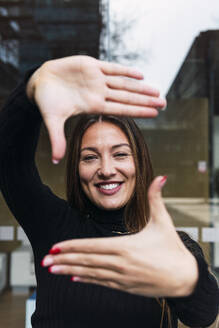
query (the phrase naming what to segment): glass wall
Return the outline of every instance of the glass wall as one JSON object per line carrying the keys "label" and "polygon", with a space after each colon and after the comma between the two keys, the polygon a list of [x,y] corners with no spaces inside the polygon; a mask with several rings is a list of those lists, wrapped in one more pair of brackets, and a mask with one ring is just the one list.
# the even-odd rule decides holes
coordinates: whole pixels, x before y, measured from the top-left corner
{"label": "glass wall", "polygon": [[[190,47],[184,52],[182,62],[175,71],[175,75],[168,88],[161,83],[163,95],[167,97],[167,107],[165,111],[160,113],[156,119],[150,120],[135,120],[141,128],[149,147],[156,175],[167,175],[167,182],[163,190],[164,201],[173,220],[176,230],[186,232],[201,245],[209,265],[215,276],[219,279],[219,200],[219,140],[218,99],[219,63],[218,58],[219,30],[211,30],[202,33],[192,40]],[[175,28],[175,46],[173,40],[173,25],[171,20],[166,26],[162,25],[169,36],[170,42],[164,36],[159,18],[156,27],[151,18],[153,9],[162,22],[165,18],[161,15],[162,8],[156,8],[156,4],[138,10],[138,4],[125,9],[125,13],[121,13],[121,8],[116,1],[111,1],[111,14],[112,18],[111,25],[111,57],[116,58],[119,62],[129,64],[140,69],[144,73],[146,82],[153,84],[153,70],[151,74],[150,66],[154,67],[154,74],[160,81],[165,80],[161,72],[165,71],[161,66],[165,66],[171,70],[173,65],[167,55],[169,50],[169,58],[173,52],[177,52],[177,46],[181,47],[179,40],[182,39],[182,32],[176,21]],[[115,44],[115,26],[123,26],[124,30],[123,47]],[[160,52],[155,50],[160,43]],[[150,25],[154,32],[150,32]],[[212,327],[216,328],[216,322]],[[139,52],[135,49],[136,44]],[[158,63],[158,67],[153,63]]]}
{"label": "glass wall", "polygon": [[[7,64],[11,66],[10,68],[22,73],[32,66],[40,64],[48,59],[56,58],[78,54],[88,54],[99,58],[99,40],[100,28],[99,1],[92,1],[84,0],[82,4],[81,1],[39,1],[41,0],[30,1],[26,0],[20,1],[10,1],[0,1],[0,30],[1,34],[0,45],[0,57],[2,65]],[[89,32],[89,38],[86,37]]]}
{"label": "glass wall", "polygon": [[[168,103],[167,109],[154,120],[136,120],[142,131],[149,147],[156,175],[167,175],[168,179],[163,192],[164,200],[177,230],[183,230],[200,243],[213,273],[219,278],[219,135],[219,125],[217,99],[217,83],[219,76],[217,53],[212,57],[208,55],[208,40],[215,40],[215,49],[219,49],[219,32],[213,35],[207,34],[197,43],[194,39],[193,46],[181,66],[170,88],[166,92]],[[153,52],[150,48],[144,49],[144,34],[148,28],[147,21],[137,9],[130,4],[130,14],[124,19],[120,9],[112,9],[109,1],[103,1],[100,14],[100,1],[92,0],[17,0],[5,1],[0,0],[0,104],[1,106],[18,81],[29,68],[40,66],[45,60],[80,54],[86,54],[97,58],[101,57],[144,69],[145,62],[153,62]],[[7,263],[6,286],[12,287],[10,269],[12,253],[22,245],[29,247],[28,241],[9,210],[0,193],[0,254],[6,254]],[[38,146],[36,160],[43,181],[56,191],[57,195],[65,198],[64,177],[65,160],[57,166],[50,164],[51,150],[46,129],[43,126]],[[27,297],[25,289],[14,289],[14,295],[23,294],[22,304],[18,299],[20,315],[5,318],[5,322],[13,327],[19,328],[23,327],[25,301]],[[7,305],[1,305],[1,296],[10,309],[14,304],[10,294],[0,295],[0,318]],[[35,286],[32,254],[29,255],[28,264],[30,286]],[[210,63],[214,63],[212,72],[215,83],[212,87],[212,76],[208,70]],[[143,24],[135,33],[135,25],[139,18]],[[105,39],[101,40],[101,28],[105,28]],[[208,91],[215,90],[215,99]]]}
{"label": "glass wall", "polygon": [[[101,28],[101,18],[99,1],[93,0],[10,0],[6,1],[0,0],[0,107],[17,84],[19,80],[27,70],[37,67],[47,60],[80,54],[92,56],[98,58]],[[36,284],[33,261],[33,255],[27,237],[17,223],[12,214],[8,209],[0,191],[0,327],[8,327],[25,328],[25,305],[28,298],[34,291]],[[64,175],[64,161],[56,167],[50,163],[51,150],[46,129],[42,127],[37,153],[37,160],[43,181],[57,191],[58,195],[65,198]],[[21,255],[20,261],[15,260]]]}

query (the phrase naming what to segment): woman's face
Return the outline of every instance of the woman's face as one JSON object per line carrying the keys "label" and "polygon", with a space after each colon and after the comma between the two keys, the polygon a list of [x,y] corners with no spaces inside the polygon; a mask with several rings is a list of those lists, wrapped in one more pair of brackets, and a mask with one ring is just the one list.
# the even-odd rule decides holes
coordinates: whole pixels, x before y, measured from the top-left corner
{"label": "woman's face", "polygon": [[108,210],[112,210],[120,208],[127,204],[128,201],[132,195],[135,187],[136,173],[134,161],[131,148],[128,140],[125,134],[118,126],[108,122],[97,122],[90,126],[83,135],[81,147],[79,166],[79,172],[82,189],[90,200],[97,206]]}

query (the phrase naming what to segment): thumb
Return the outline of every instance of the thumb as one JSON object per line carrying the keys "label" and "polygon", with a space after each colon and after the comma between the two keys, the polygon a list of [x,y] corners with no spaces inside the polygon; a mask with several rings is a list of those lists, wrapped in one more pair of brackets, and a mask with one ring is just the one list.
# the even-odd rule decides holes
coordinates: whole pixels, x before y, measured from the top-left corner
{"label": "thumb", "polygon": [[148,199],[149,203],[151,220],[156,221],[162,222],[166,224],[168,222],[166,221],[171,221],[170,217],[167,211],[163,201],[161,191],[163,186],[165,185],[167,178],[166,176],[159,176],[154,179],[149,188],[148,195]]}
{"label": "thumb", "polygon": [[48,130],[52,151],[52,160],[54,164],[58,164],[59,161],[64,157],[66,149],[66,141],[64,131],[64,124],[65,122],[63,118],[53,116],[45,118],[45,123]]}

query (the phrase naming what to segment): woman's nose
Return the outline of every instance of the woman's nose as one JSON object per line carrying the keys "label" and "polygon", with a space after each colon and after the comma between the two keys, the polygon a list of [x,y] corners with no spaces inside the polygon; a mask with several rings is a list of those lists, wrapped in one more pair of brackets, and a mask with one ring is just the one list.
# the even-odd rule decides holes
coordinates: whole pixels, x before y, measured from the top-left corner
{"label": "woman's nose", "polygon": [[116,174],[116,170],[115,167],[113,163],[114,162],[109,159],[103,159],[101,162],[101,163],[100,167],[98,171],[98,175],[103,177],[107,177],[107,178],[115,175]]}

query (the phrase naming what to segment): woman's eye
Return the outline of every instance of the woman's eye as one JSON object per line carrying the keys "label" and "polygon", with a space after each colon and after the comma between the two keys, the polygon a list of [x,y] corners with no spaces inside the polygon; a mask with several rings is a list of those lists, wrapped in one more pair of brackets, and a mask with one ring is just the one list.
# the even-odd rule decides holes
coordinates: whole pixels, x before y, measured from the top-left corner
{"label": "woman's eye", "polygon": [[93,160],[97,158],[97,156],[93,155],[86,155],[88,156],[84,156],[82,159],[82,161],[88,162]]}
{"label": "woman's eye", "polygon": [[126,153],[116,153],[114,156],[117,158],[125,158],[129,155]]}

